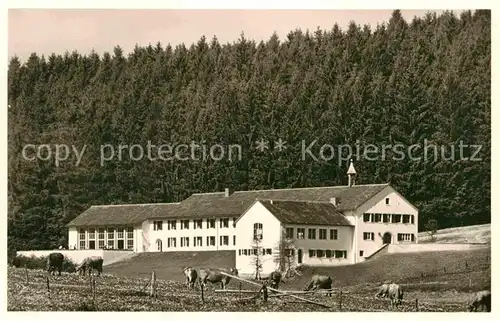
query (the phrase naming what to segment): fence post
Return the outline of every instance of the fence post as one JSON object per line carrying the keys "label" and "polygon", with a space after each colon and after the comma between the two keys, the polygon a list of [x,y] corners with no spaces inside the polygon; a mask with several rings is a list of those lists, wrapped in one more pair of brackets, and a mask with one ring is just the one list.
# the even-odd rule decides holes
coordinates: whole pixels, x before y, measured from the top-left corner
{"label": "fence post", "polygon": [[415,301],[415,308],[418,313],[418,298],[416,298]]}
{"label": "fence post", "polygon": [[94,277],[92,282],[93,284],[93,298],[94,304],[95,306],[96,294],[96,280]]}
{"label": "fence post", "polygon": [[27,285],[29,283],[28,276],[28,271],[26,267],[25,269],[26,281]]}
{"label": "fence post", "polygon": [[263,294],[264,302],[267,302],[268,298],[268,291],[266,285],[267,284],[263,284],[262,288]]}
{"label": "fence post", "polygon": [[339,309],[341,312],[342,308],[342,289],[339,293]]}
{"label": "fence post", "polygon": [[201,288],[201,297],[203,305],[205,303],[204,298],[204,286],[202,282],[200,286]]}
{"label": "fence post", "polygon": [[49,278],[47,275],[46,279],[47,289],[47,294],[50,300],[50,287],[49,282]]}
{"label": "fence post", "polygon": [[150,296],[155,298],[156,296],[156,278],[155,271],[152,272],[151,281]]}
{"label": "fence post", "polygon": [[239,298],[241,299],[242,284],[241,280],[239,283]]}

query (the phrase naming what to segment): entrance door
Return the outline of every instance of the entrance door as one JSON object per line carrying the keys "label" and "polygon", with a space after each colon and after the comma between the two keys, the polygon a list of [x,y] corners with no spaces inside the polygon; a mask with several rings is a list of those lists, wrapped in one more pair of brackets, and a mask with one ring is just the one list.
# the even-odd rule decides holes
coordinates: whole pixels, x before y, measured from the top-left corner
{"label": "entrance door", "polygon": [[298,249],[298,264],[302,264],[303,258],[303,253],[302,249]]}
{"label": "entrance door", "polygon": [[95,241],[89,241],[89,249],[95,249]]}
{"label": "entrance door", "polygon": [[124,240],[118,240],[117,242],[118,248],[119,250],[123,250],[124,248]]}
{"label": "entrance door", "polygon": [[386,244],[390,244],[392,239],[392,237],[391,233],[387,232],[383,235],[383,243]]}

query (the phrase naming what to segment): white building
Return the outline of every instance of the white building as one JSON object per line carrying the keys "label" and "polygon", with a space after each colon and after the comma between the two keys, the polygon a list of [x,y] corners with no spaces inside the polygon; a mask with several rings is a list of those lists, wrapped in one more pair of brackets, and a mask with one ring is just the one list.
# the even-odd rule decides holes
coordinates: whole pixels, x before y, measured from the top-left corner
{"label": "white building", "polygon": [[362,261],[388,243],[417,243],[418,219],[418,210],[389,184],[355,185],[356,172],[351,161],[348,171],[349,182],[347,186],[282,189],[232,192],[228,189],[223,192],[194,194],[179,203],[93,206],[69,223],[69,247],[76,245],[78,249],[110,248],[125,249],[136,252],[169,251],[199,251],[236,250],[236,265],[242,274],[251,273],[252,263],[255,258],[254,237],[259,237],[261,247],[265,253],[262,257],[264,275],[275,268],[278,245],[283,234],[287,234],[292,246],[294,264],[321,265],[352,264]]}

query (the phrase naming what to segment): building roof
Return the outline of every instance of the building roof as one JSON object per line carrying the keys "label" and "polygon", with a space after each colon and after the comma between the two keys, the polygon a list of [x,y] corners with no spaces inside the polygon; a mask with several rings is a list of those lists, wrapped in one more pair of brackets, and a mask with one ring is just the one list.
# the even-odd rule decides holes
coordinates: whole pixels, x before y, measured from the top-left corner
{"label": "building roof", "polygon": [[180,203],[155,203],[151,204],[132,204],[110,205],[100,205],[92,206],[66,225],[69,226],[95,226],[118,225],[130,225],[139,224],[150,218],[156,218],[171,217],[175,213],[175,209],[179,207]]}
{"label": "building roof", "polygon": [[224,192],[206,193],[193,194],[180,203],[167,203],[120,205],[109,205],[93,206],[69,223],[68,226],[96,226],[126,224],[137,224],[151,218],[188,218],[186,219],[217,217],[238,217],[258,199],[271,199],[275,201],[285,201],[330,203],[332,198],[336,198],[336,211],[346,211],[356,209],[385,188],[389,184],[373,184],[367,185],[322,187],[279,189],[248,191],[237,191],[226,197]]}
{"label": "building roof", "polygon": [[343,214],[339,212],[333,204],[329,203],[309,202],[287,201],[259,200],[259,202],[277,218],[281,222],[287,224],[323,225],[334,226],[352,226],[352,225]]}

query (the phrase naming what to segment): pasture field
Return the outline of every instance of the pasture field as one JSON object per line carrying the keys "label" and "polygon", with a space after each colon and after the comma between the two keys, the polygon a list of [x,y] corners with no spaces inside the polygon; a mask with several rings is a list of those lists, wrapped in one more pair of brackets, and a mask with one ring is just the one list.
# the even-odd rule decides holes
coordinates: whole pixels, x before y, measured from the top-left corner
{"label": "pasture field", "polygon": [[[266,303],[259,299],[247,300],[254,294],[242,293],[214,293],[214,286],[209,285],[205,293],[205,304],[201,300],[201,293],[198,288],[194,290],[187,289],[178,266],[171,265],[158,274],[156,300],[148,296],[149,287],[145,287],[151,272],[142,266],[144,276],[119,276],[111,274],[105,266],[103,275],[95,278],[96,282],[95,302],[88,278],[72,273],[64,273],[60,276],[49,276],[46,271],[8,267],[8,311],[212,311],[251,312],[268,311],[272,312],[365,311],[390,311],[388,300],[373,297],[382,278],[399,282],[405,290],[404,303],[397,311],[417,311],[416,300],[418,300],[418,311],[449,312],[465,311],[467,303],[473,292],[479,289],[489,288],[491,279],[489,263],[490,250],[481,249],[472,251],[395,254],[390,254],[358,265],[330,268],[306,268],[300,276],[288,280],[279,288],[286,290],[301,290],[313,272],[327,272],[333,277],[335,290],[342,290],[344,294],[334,293],[331,298],[322,294],[300,295],[329,306],[329,308],[302,302],[290,297],[270,297]],[[128,273],[138,268],[139,257],[129,261],[128,266],[120,265]],[[227,288],[236,290],[240,289],[240,281],[232,279]],[[257,290],[257,287],[242,283],[241,290]],[[470,262],[465,270],[463,266],[466,260]],[[162,275],[167,275],[170,270],[170,278],[161,278]],[[47,275],[49,280],[49,291],[47,291]],[[149,254],[150,259],[156,258]],[[407,275],[402,275],[406,269]],[[446,271],[442,268],[445,263]]]}
{"label": "pasture field", "polygon": [[[484,224],[480,225],[476,225],[461,227],[450,228],[438,230],[435,236],[435,243],[487,243],[491,244],[491,224]],[[431,239],[427,232],[422,232],[418,234],[419,239],[419,243],[431,243]]]}

